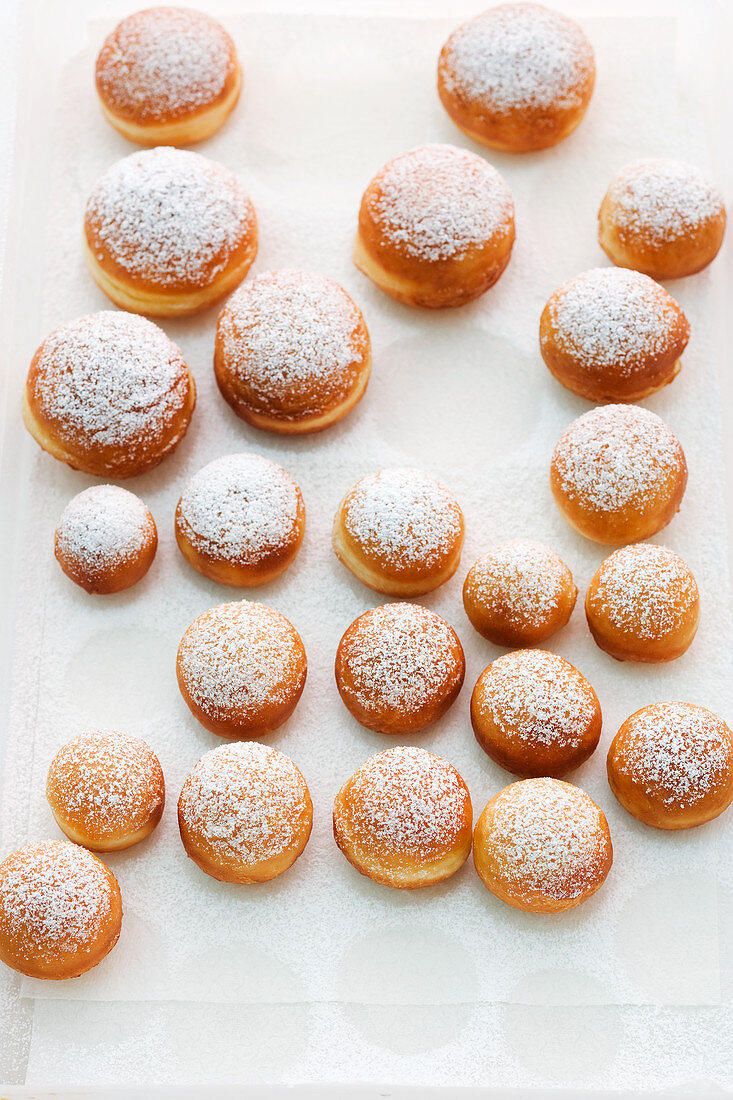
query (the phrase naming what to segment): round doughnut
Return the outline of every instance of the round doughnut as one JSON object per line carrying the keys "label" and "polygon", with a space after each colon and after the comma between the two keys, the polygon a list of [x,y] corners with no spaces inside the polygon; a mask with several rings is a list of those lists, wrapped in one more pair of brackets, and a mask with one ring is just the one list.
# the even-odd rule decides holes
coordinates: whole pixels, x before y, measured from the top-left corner
{"label": "round doughnut", "polygon": [[51,763],[47,778],[46,795],[56,822],[70,840],[96,851],[113,851],[128,848],[140,842],[153,832],[161,818],[165,801],[164,777],[158,758],[144,741],[121,733],[110,731],[94,731],[73,738],[58,751]]}
{"label": "round doughnut", "polygon": [[463,589],[464,608],[471,623],[478,632],[494,644],[508,647],[531,646],[547,639],[567,624],[575,606],[577,591],[570,570],[554,550],[540,543],[520,539],[500,543],[476,561],[467,574]]}
{"label": "round doughnut", "polygon": [[514,908],[539,913],[561,912],[579,906],[600,889],[612,865],[613,853],[607,821],[602,811],[583,790],[554,778],[542,777],[523,780],[506,787],[488,802],[478,820],[474,835],[474,861],[476,869],[485,886],[499,899]]}
{"label": "round doughnut", "polygon": [[180,642],[177,658],[177,677],[181,694],[197,720],[209,731],[223,737],[256,738],[272,732],[286,721],[297,705],[305,684],[307,669],[306,655],[300,636],[290,622],[278,612],[260,603],[238,601],[213,607],[194,620]]}
{"label": "round doughnut", "polygon": [[637,544],[620,549],[608,557],[596,571],[586,594],[585,607],[588,624],[597,645],[616,659],[652,663],[674,660],[685,652],[694,638],[699,623],[699,592],[692,572],[684,560],[666,548],[651,544]]}
{"label": "round doughnut", "polygon": [[254,587],[271,581],[290,565],[300,548],[305,528],[305,509],[299,487],[282,467],[255,453],[232,454],[212,461],[196,473],[187,484],[176,508],[175,519],[176,540],[185,559],[200,573],[219,583],[237,586]]}
{"label": "round doughnut", "polygon": [[533,649],[510,652],[494,660],[479,676],[471,698],[471,720],[478,744],[500,766],[523,778],[550,776],[558,778],[580,766],[597,749],[602,727],[601,708],[595,692],[584,676],[569,662],[552,653]]}
{"label": "round doughnut", "polygon": [[321,431],[341,419],[360,401],[366,389],[371,369],[371,340],[361,312],[346,292],[333,280],[312,272],[283,270],[264,273],[239,288],[226,304],[217,323],[214,369],[220,392],[236,414],[254,427],[283,434],[297,434]]}
{"label": "round doughnut", "polygon": [[98,965],[116,944],[121,930],[122,910],[120,890],[114,875],[98,858],[84,848],[65,842],[46,841],[21,848],[0,862],[0,959],[13,969],[29,977],[58,980],[76,977]]}
{"label": "round doughnut", "polygon": [[572,422],[560,438],[552,456],[550,483],[555,502],[567,521],[587,538],[605,544],[637,542],[650,537],[669,524],[679,509],[687,483],[687,466],[683,450],[675,435],[659,416],[640,406],[613,404],[592,409]]}
{"label": "round doughnut", "polygon": [[456,28],[443,47],[438,64],[438,90],[441,102],[454,123],[474,141],[512,154],[540,150],[555,145],[571,133],[583,118],[593,91],[596,71],[593,48],[578,24],[563,15],[538,4],[513,3],[493,7]]}
{"label": "round doughnut", "polygon": [[713,260],[721,247],[726,227],[726,208],[721,193],[711,180],[696,167],[675,160],[645,159],[626,165],[612,181],[600,206],[598,239],[601,246],[613,263],[621,267],[632,268],[660,280],[677,278],[697,273]]}
{"label": "round doughnut", "polygon": [[52,332],[38,348],[31,363],[23,396],[23,417],[27,429],[45,451],[83,473],[100,477],[121,479],[148,472],[177,447],[187,430],[197,398],[194,381],[179,349],[156,324],[140,317],[118,311],[104,311],[81,318]]}
{"label": "round doughnut", "polygon": [[288,757],[274,749],[255,742],[239,742],[221,746],[206,753],[197,763],[185,781],[178,802],[178,816],[181,838],[187,854],[207,875],[224,882],[248,884],[268,881],[283,873],[296,861],[306,847],[312,829],[313,809],[308,787],[300,771]]}
{"label": "round doughnut", "polygon": [[408,603],[397,603],[373,608],[356,619],[345,632],[338,646],[335,663],[336,684],[344,704],[356,720],[369,729],[386,734],[404,736],[419,732],[443,716],[457,697],[464,681],[465,661],[462,646],[455,632],[443,618],[422,606]]}
{"label": "round doughnut", "polygon": [[97,182],[87,202],[84,221],[86,263],[97,285],[118,306],[136,313],[165,317],[183,316],[198,312],[222,298],[243,280],[257,253],[257,223],[253,205],[239,180],[226,167],[196,153],[163,146],[129,155],[111,166]]}
{"label": "round doughnut", "polygon": [[411,149],[388,162],[370,182],[362,198],[353,256],[356,266],[387,294],[403,303],[430,308],[457,307],[480,296],[497,281],[508,264],[515,236],[513,199],[502,177],[489,163],[467,150],[444,144],[431,144]]}
{"label": "round doughnut", "polygon": [[681,368],[681,356],[689,340],[690,326],[680,306],[665,290],[646,275],[616,268],[602,268],[588,271],[566,282],[553,293],[544,308],[540,323],[540,346],[543,359],[553,376],[569,390],[593,402],[635,402],[652,394],[673,380]]}
{"label": "round doughnut", "polygon": [[337,557],[362,583],[381,593],[406,597],[420,595],[437,588],[454,574],[459,564],[464,537],[464,521],[462,511],[450,492],[440,483],[425,473],[412,468],[390,468],[363,478],[350,489],[341,502],[335,517],[332,536],[333,549]]}
{"label": "round doughnut", "polygon": [[334,838],[343,855],[361,874],[387,886],[410,889],[434,885],[453,875],[465,862],[471,849],[472,807],[468,788],[456,769],[446,761],[419,748],[396,747],[370,757],[346,783],[335,799],[333,818]]}
{"label": "round doughnut", "polygon": [[625,721],[610,746],[607,763],[609,785],[620,804],[633,816],[645,824],[659,829],[676,830],[698,826],[722,814],[733,800],[733,734],[726,724],[712,712],[702,707],[680,702],[662,702],[642,708]]}

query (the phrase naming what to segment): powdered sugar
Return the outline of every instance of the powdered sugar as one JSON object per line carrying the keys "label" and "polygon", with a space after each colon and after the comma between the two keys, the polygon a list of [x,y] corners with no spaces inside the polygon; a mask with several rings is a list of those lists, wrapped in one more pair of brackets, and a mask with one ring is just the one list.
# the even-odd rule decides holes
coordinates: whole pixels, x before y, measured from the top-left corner
{"label": "powdered sugar", "polygon": [[87,576],[104,575],[125,563],[136,560],[156,536],[155,524],[147,507],[139,498],[130,492],[114,485],[98,485],[84,490],[72,499],[63,512],[56,530],[55,542],[57,555],[83,569]]}
{"label": "powdered sugar", "polygon": [[591,612],[606,616],[615,627],[644,639],[660,639],[678,630],[695,609],[699,601],[698,588],[691,570],[681,558],[666,548],[652,544],[636,544],[618,550],[602,563],[589,595],[589,604]]}
{"label": "powdered sugar", "polygon": [[659,246],[701,231],[707,223],[720,217],[725,208],[721,193],[708,177],[696,167],[675,160],[647,159],[633,162],[622,168],[609,187],[606,198],[614,224],[622,240],[639,236],[653,244]]}
{"label": "powdered sugar", "polygon": [[520,626],[541,626],[556,612],[572,580],[569,569],[553,550],[539,543],[528,540],[518,539],[499,544],[476,561],[469,572],[465,585],[477,601],[499,608],[503,617],[510,623]]}

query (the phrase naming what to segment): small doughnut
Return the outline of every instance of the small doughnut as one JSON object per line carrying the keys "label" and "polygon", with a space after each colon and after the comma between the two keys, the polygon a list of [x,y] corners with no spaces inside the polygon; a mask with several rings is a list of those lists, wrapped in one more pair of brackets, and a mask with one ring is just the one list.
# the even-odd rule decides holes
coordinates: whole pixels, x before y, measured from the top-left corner
{"label": "small doughnut", "polygon": [[208,752],[200,759],[186,779],[178,801],[178,816],[181,838],[188,856],[208,875],[222,882],[249,884],[268,881],[283,873],[296,861],[306,847],[312,829],[313,809],[307,784],[297,766],[281,752],[255,742],[239,743],[221,746]]}
{"label": "small doughnut", "polygon": [[625,721],[610,746],[607,763],[609,785],[620,804],[633,816],[645,824],[659,829],[678,830],[698,826],[721,815],[733,801],[733,734],[726,724],[712,712],[702,707],[680,702],[662,702],[642,708]]}
{"label": "small doughnut", "polygon": [[679,509],[687,483],[687,467],[684,453],[678,439],[660,417],[644,408],[631,405],[613,404],[592,409],[572,422],[561,437],[552,456],[550,483],[555,502],[568,523],[589,539],[605,544],[637,542],[650,537],[669,524]]}
{"label": "small doughnut", "polygon": [[371,341],[362,313],[346,292],[333,280],[312,272],[283,270],[268,272],[241,286],[227,302],[218,320],[213,370],[221,393],[236,414],[256,428],[283,434],[297,434],[321,431],[340,420],[360,401],[365,392],[371,369]]}
{"label": "small doughnut", "polygon": [[147,472],[175,449],[187,431],[196,400],[195,384],[179,349],[156,324],[130,313],[104,311],[81,318],[52,332],[38,348],[31,363],[23,396],[23,416],[26,427],[43,450],[81,472],[100,477],[122,479]]}
{"label": "small doughnut", "polygon": [[339,643],[335,664],[336,684],[344,704],[357,721],[367,728],[381,733],[402,736],[417,733],[442,717],[457,698],[464,680],[465,660],[461,644],[454,630],[438,615],[417,604],[399,603],[373,608],[356,619],[349,627]]}
{"label": "small doughnut", "polygon": [[387,886],[410,889],[434,885],[453,875],[466,861],[471,849],[472,807],[468,788],[456,769],[446,761],[419,748],[396,747],[370,757],[346,783],[335,799],[333,818],[334,838],[343,855],[361,874]]}
{"label": "small doughnut", "polygon": [[513,3],[496,6],[457,27],[443,47],[438,64],[438,91],[442,103],[454,123],[472,139],[489,147],[512,153],[540,150],[557,144],[575,130],[586,112],[594,87],[596,69],[592,46],[579,26],[564,15],[537,4]]}
{"label": "small doughnut", "polygon": [[508,647],[531,646],[547,639],[567,624],[575,606],[577,591],[570,570],[554,550],[540,543],[521,539],[500,543],[476,561],[467,574],[463,590],[464,608],[471,623],[480,634],[494,644]]}
{"label": "small doughnut", "polygon": [[179,646],[177,658],[177,677],[181,694],[197,720],[209,731],[223,737],[256,738],[271,732],[283,724],[295,709],[304,688],[307,670],[306,654],[300,636],[290,622],[278,612],[264,605],[243,600],[214,607],[200,615],[187,629]]}
{"label": "small doughnut", "polygon": [[439,482],[421,471],[410,468],[390,468],[363,478],[350,489],[341,502],[335,517],[332,539],[335,555],[362,583],[381,593],[406,597],[424,594],[445,583],[455,572],[459,564],[464,537],[464,521],[462,511],[450,492]]}
{"label": "small doughnut", "polygon": [[47,841],[22,847],[0,862],[0,959],[13,969],[29,977],[58,980],[76,977],[98,965],[116,944],[121,930],[122,908],[119,886],[112,872],[91,852],[72,843]]}
{"label": "small doughnut", "polygon": [[208,307],[234,289],[244,278],[257,253],[257,223],[254,208],[240,181],[225,166],[195,153],[164,146],[128,155],[110,167],[97,182],[87,202],[84,222],[86,263],[97,285],[116,305],[131,312],[163,317],[186,316]]}
{"label": "small doughnut", "polygon": [[47,779],[46,795],[57,824],[71,841],[97,851],[114,851],[131,847],[151,835],[161,818],[165,801],[164,777],[158,758],[144,741],[121,733],[110,731],[96,731],[75,737],[60,749],[51,763]]}
{"label": "small doughnut", "polygon": [[502,177],[489,163],[469,151],[449,145],[433,144],[415,148],[389,161],[370,182],[362,198],[353,256],[356,266],[385,293],[406,304],[430,308],[458,307],[480,296],[498,280],[509,261],[515,235],[513,198]]}
{"label": "small doughnut", "polygon": [[666,548],[651,544],[636,544],[617,550],[601,564],[590,583],[586,596],[585,607],[588,624],[597,645],[616,659],[652,663],[674,660],[685,652],[694,638],[699,623],[699,592],[694,576],[684,560]]}
{"label": "small doughnut", "polygon": [[96,62],[96,86],[104,116],[125,138],[143,145],[184,145],[204,140],[220,128],[235,106],[240,93],[242,76],[234,43],[222,26],[208,15],[190,9],[170,7],[155,7],[135,13],[122,20],[105,40]]}
{"label": "small doughnut", "polygon": [[471,698],[471,720],[478,745],[500,766],[523,778],[550,776],[558,778],[580,766],[597,749],[602,727],[601,708],[595,692],[584,676],[571,664],[555,654],[539,650],[520,650],[498,657],[479,676]]}
{"label": "small doughnut", "polygon": [[515,908],[537,913],[554,913],[569,910],[585,902],[603,885],[613,861],[612,844],[605,815],[583,790],[554,778],[538,777],[510,784],[489,801],[478,820],[474,835],[474,861],[476,869],[485,886],[500,900]]}
{"label": "small doughnut", "polygon": [[287,472],[277,464],[253,453],[229,455],[212,461],[196,473],[184,489],[175,512],[175,532],[178,545],[185,559],[200,573],[219,583],[237,586],[254,587],[271,581],[290,565],[300,548],[305,528],[305,510],[300,489]]}
{"label": "small doughnut", "polygon": [[635,402],[652,394],[674,380],[681,367],[681,356],[689,340],[690,326],[680,306],[665,290],[646,275],[616,268],[602,268],[588,271],[566,282],[552,294],[543,311],[540,323],[540,346],[543,359],[553,376],[569,390],[593,402]]}
{"label": "small doughnut", "polygon": [[156,526],[152,515],[143,501],[132,493],[114,485],[91,486],[75,496],[65,508],[55,532],[54,549],[56,558],[64,573],[74,582],[91,594],[107,594],[119,592],[136,584],[147,572],[156,554],[158,540]]}
{"label": "small doughnut", "polygon": [[661,280],[678,278],[696,273],[705,267],[715,258],[723,241],[726,225],[726,208],[721,193],[711,180],[696,167],[675,160],[647,159],[627,164],[612,181],[600,207],[598,237],[600,245],[615,265],[634,269]]}

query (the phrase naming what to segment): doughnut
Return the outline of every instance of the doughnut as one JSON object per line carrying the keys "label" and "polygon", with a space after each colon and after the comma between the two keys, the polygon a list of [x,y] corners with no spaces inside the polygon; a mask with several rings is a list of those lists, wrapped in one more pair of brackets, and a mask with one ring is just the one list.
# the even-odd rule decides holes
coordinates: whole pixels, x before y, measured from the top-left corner
{"label": "doughnut", "polygon": [[612,181],[600,206],[598,239],[601,247],[614,264],[639,271],[659,280],[679,278],[699,272],[713,260],[721,247],[726,227],[726,208],[721,193],[711,180],[696,167],[675,160],[645,159],[626,165]]}
{"label": "doughnut", "polygon": [[31,363],[23,396],[23,416],[26,427],[44,451],[81,472],[99,477],[121,479],[148,472],[177,447],[187,430],[196,401],[195,383],[178,348],[157,325],[140,317],[118,311],[102,311],[79,319],[53,331],[38,348]]}
{"label": "doughnut", "polygon": [[226,303],[217,324],[214,364],[215,377],[222,395],[237,415],[256,428],[283,434],[299,434],[320,431],[339,421],[360,401],[366,389],[371,369],[371,340],[361,312],[346,292],[333,280],[308,271],[270,271],[241,286]]}
{"label": "doughnut", "polygon": [[415,747],[396,747],[370,757],[344,785],[335,799],[333,818],[334,838],[343,855],[361,874],[382,884],[401,889],[413,889],[438,884],[458,871],[470,854],[472,835],[472,804],[466,784],[453,766],[437,756]]}
{"label": "doughnut", "polygon": [[252,453],[226,455],[207,464],[190,479],[179,500],[175,515],[175,536],[182,554],[191,566],[206,577],[223,584],[252,587],[269,582],[283,572],[293,561],[301,545],[305,526],[305,510],[300,489],[286,471],[274,462]]}
{"label": "doughnut", "polygon": [[29,977],[58,980],[76,977],[98,965],[116,944],[121,930],[122,910],[120,890],[114,875],[98,858],[84,848],[65,842],[46,841],[28,845],[7,856],[0,864],[0,959],[13,969]]}
{"label": "doughnut", "polygon": [[597,645],[616,659],[652,663],[674,660],[685,652],[694,638],[699,623],[699,592],[692,572],[684,560],[666,548],[651,544],[637,544],[620,549],[608,557],[596,571],[586,594],[585,607],[588,624]]}
{"label": "doughnut", "polygon": [[307,784],[293,761],[279,751],[255,742],[239,742],[221,746],[206,753],[198,762],[185,780],[178,802],[178,816],[181,839],[188,855],[208,876],[223,882],[249,884],[271,880],[286,871],[298,858],[306,847],[312,828],[313,808]]}
{"label": "doughnut", "polygon": [[512,154],[540,150],[557,144],[575,130],[585,113],[595,85],[594,49],[577,23],[546,7],[527,3],[513,3],[496,6],[457,27],[442,48],[438,65],[438,91],[443,106],[455,124],[474,141]]}
{"label": "doughnut", "polygon": [[595,692],[584,676],[569,662],[552,653],[533,649],[515,651],[499,657],[486,667],[477,680],[471,699],[471,720],[477,741],[490,758],[507,770],[523,778],[550,776],[558,778],[580,766],[597,749],[602,727],[601,708]]}
{"label": "doughnut", "polygon": [[332,541],[335,555],[362,583],[381,593],[406,597],[420,595],[437,588],[454,574],[459,564],[464,537],[464,521],[462,511],[450,492],[440,483],[425,473],[412,468],[390,468],[363,478],[349,490],[339,505],[334,522]]}
{"label": "doughnut", "polygon": [[674,380],[681,367],[681,356],[689,340],[690,326],[680,306],[665,290],[646,275],[616,268],[601,268],[588,271],[566,282],[553,293],[544,308],[540,323],[540,349],[545,363],[553,376],[569,390],[593,402],[635,402],[652,394]]}
{"label": "doughnut", "polygon": [[86,263],[96,284],[118,306],[131,312],[163,317],[186,316],[208,307],[234,289],[246,275],[257,253],[257,222],[253,206],[240,181],[222,165],[193,152],[162,146],[129,155],[111,166],[97,182],[87,202],[84,221]]}
{"label": "doughnut", "polygon": [[118,592],[133,586],[146,574],[156,554],[158,540],[156,526],[152,515],[142,500],[129,491],[113,485],[98,485],[89,488],[76,495],[65,508],[55,532],[54,545],[55,556],[64,573],[74,582],[91,594],[108,594]]}
{"label": "doughnut", "polygon": [[540,543],[519,538],[499,544],[476,561],[467,574],[463,589],[464,608],[471,623],[480,634],[494,644],[509,647],[531,646],[544,641],[567,624],[575,606],[577,591],[570,570],[554,550]]}
{"label": "doughnut", "polygon": [[357,267],[388,295],[406,304],[430,308],[457,307],[480,296],[497,281],[508,264],[515,236],[513,199],[502,177],[490,164],[467,150],[444,144],[431,144],[415,148],[389,161],[370,182],[361,201],[353,258]]}
{"label": "doughnut", "polygon": [[605,544],[637,542],[650,537],[669,524],[679,509],[687,483],[687,466],[683,450],[677,438],[660,417],[644,408],[632,405],[612,404],[592,409],[572,422],[560,438],[552,456],[550,483],[555,502],[568,523],[589,539]]}
{"label": "doughnut", "polygon": [[272,732],[286,721],[297,705],[305,684],[307,669],[306,655],[300,636],[290,622],[278,612],[262,604],[242,600],[213,607],[194,620],[183,636],[177,653],[177,677],[181,694],[195,717],[209,731],[223,737],[256,738]]}
{"label": "doughnut", "polygon": [[153,832],[161,818],[165,801],[164,777],[158,758],[144,741],[115,731],[94,731],[73,738],[58,751],[51,763],[47,778],[46,795],[56,822],[70,840],[96,851],[113,851],[128,848],[140,842]]}
{"label": "doughnut", "polygon": [[335,663],[336,684],[344,704],[356,720],[367,728],[381,733],[404,736],[419,732],[442,717],[457,698],[464,680],[465,660],[461,644],[455,632],[443,618],[422,606],[408,603],[395,603],[373,608],[356,619],[345,632],[338,646]]}
{"label": "doughnut", "polygon": [[104,116],[123,137],[143,145],[184,145],[204,140],[219,129],[236,105],[241,89],[242,75],[233,41],[221,25],[205,13],[183,8],[157,7],[135,13],[122,20],[105,40],[96,62],[96,87]]}
{"label": "doughnut", "polygon": [[624,722],[610,746],[607,763],[609,785],[619,803],[634,817],[645,824],[659,829],[677,830],[695,827],[713,819],[723,813],[733,800],[733,733],[719,717],[703,707],[681,702],[661,702],[639,709]]}
{"label": "doughnut", "polygon": [[474,862],[478,875],[491,893],[511,907],[536,913],[556,913],[574,908],[586,901],[603,885],[613,861],[612,844],[605,815],[585,791],[549,776],[522,780],[507,786],[488,802],[478,820],[474,835]]}

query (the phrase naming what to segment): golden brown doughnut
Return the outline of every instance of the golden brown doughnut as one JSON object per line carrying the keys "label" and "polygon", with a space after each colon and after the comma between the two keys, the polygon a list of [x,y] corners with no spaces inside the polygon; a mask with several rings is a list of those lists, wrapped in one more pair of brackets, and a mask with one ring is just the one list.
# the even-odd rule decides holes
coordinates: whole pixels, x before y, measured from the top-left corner
{"label": "golden brown doughnut", "polygon": [[570,570],[554,550],[540,543],[519,539],[499,544],[476,561],[467,574],[463,589],[463,600],[466,614],[476,630],[494,644],[509,647],[534,645],[547,639],[567,624],[575,606],[577,591]]}
{"label": "golden brown doughnut", "polygon": [[474,835],[474,861],[477,872],[487,888],[499,899],[514,908],[539,913],[554,913],[569,910],[583,903],[603,885],[613,861],[612,844],[605,815],[587,794],[579,788],[553,778],[543,777],[523,780],[506,787],[489,801],[478,820]]}
{"label": "golden brown doughnut", "polygon": [[305,684],[307,669],[306,655],[300,636],[290,622],[278,612],[262,604],[242,600],[214,607],[200,615],[187,629],[179,646],[177,658],[177,677],[181,694],[194,715],[207,730],[224,737],[255,738],[270,733],[285,722],[297,705]]}
{"label": "golden brown doughnut", "polygon": [[185,145],[203,140],[220,128],[235,106],[241,89],[242,75],[233,41],[221,25],[204,13],[185,8],[155,7],[135,13],[122,20],[105,40],[96,62],[96,86],[103,113],[109,122],[127,139],[145,145]]}
{"label": "golden brown doughnut", "polygon": [[305,527],[305,509],[299,487],[282,467],[255,453],[232,454],[212,461],[197,472],[186,486],[176,508],[175,527],[176,540],[184,557],[199,573],[223,584],[247,587],[258,586],[273,580],[291,564],[301,545]]}
{"label": "golden brown doughnut", "polygon": [[437,588],[453,575],[459,565],[464,536],[464,521],[461,509],[451,494],[442,484],[423,472],[410,468],[392,468],[364,477],[347,492],[336,513],[332,536],[333,549],[337,557],[362,583],[379,592],[406,597],[420,595]]}
{"label": "golden brown doughnut", "polygon": [[675,435],[659,416],[640,406],[613,404],[592,409],[571,423],[559,440],[551,460],[550,485],[555,501],[565,519],[585,537],[604,544],[637,542],[650,537],[669,524],[679,509],[687,482],[687,467],[684,452]]}
{"label": "golden brown doughnut", "polygon": [[497,281],[508,264],[515,236],[513,199],[502,177],[489,163],[467,150],[448,145],[433,144],[415,148],[389,161],[370,182],[362,198],[353,256],[356,266],[387,294],[403,303],[430,308],[457,307],[480,296]]}
{"label": "golden brown doughnut", "polygon": [[334,837],[342,853],[361,874],[387,886],[410,889],[433,885],[451,876],[463,865],[471,849],[472,807],[468,789],[456,769],[446,761],[419,748],[396,747],[370,757],[347,782],[336,797],[333,816]]}
{"label": "golden brown doughnut", "polygon": [[543,311],[540,323],[540,347],[545,364],[556,379],[569,390],[593,402],[634,402],[646,397],[673,381],[681,367],[681,356],[689,340],[690,327],[681,307],[665,290],[646,275],[617,268],[598,268],[586,272],[566,282],[552,294]]}
{"label": "golden brown doughnut", "polygon": [[178,801],[178,816],[181,839],[188,855],[206,874],[220,881],[241,884],[265,882],[281,874],[293,864],[305,849],[312,827],[313,808],[307,784],[297,766],[284,754],[256,742],[237,742],[211,750],[201,758],[186,779]]}
{"label": "golden brown doughnut", "polygon": [[662,702],[642,708],[625,721],[610,746],[607,763],[609,785],[620,804],[639,821],[659,829],[676,830],[698,826],[722,814],[733,800],[733,734],[726,724],[712,712],[702,707],[680,702]]}
{"label": "golden brown doughnut", "polygon": [[128,848],[149,836],[160,821],[165,803],[165,787],[163,773],[157,757],[144,741],[121,733],[110,731],[94,731],[74,738],[62,747],[51,762],[47,779],[46,795],[57,824],[70,840],[96,851],[113,851]]}
{"label": "golden brown doughnut", "polygon": [[457,27],[443,47],[438,63],[438,91],[444,107],[457,126],[473,140],[502,151],[518,153],[548,148],[568,136],[582,120],[593,92],[595,77],[594,49],[579,26],[564,15],[537,4],[515,3],[497,5]]}
{"label": "golden brown doughnut", "polygon": [[585,608],[588,625],[598,646],[617,659],[651,663],[674,660],[685,652],[694,638],[699,620],[699,593],[695,579],[688,565],[669,549],[652,544],[636,544],[617,550],[602,563],[592,579],[586,595]]}
{"label": "golden brown doughnut", "polygon": [[465,661],[462,646],[455,632],[443,618],[419,605],[404,602],[374,608],[361,615],[348,627],[339,644],[335,662],[336,684],[344,704],[358,722],[370,729],[390,735],[409,735],[420,731],[440,718],[450,707],[460,692],[465,674]]}
{"label": "golden brown doughnut", "polygon": [[46,841],[21,848],[0,862],[0,959],[13,969],[30,977],[59,980],[75,977],[97,966],[116,944],[121,930],[122,908],[119,886],[113,874],[98,858],[84,848],[65,842]]}
{"label": "golden brown doughnut", "polygon": [[164,317],[189,315],[208,307],[234,289],[246,275],[257,253],[257,223],[253,205],[239,180],[223,165],[195,153],[164,146],[128,155],[110,167],[97,182],[87,202],[84,222],[86,262],[97,285],[117,305],[132,312]]}
{"label": "golden brown doughnut", "polygon": [[360,309],[335,281],[313,272],[282,270],[263,273],[239,288],[227,302],[218,320],[214,362],[215,375],[220,391],[235,413],[254,427],[283,434],[296,434],[320,431],[340,420],[360,401],[366,389],[371,369],[371,345],[368,331]]}
{"label": "golden brown doughnut", "polygon": [[647,159],[627,164],[612,181],[600,207],[598,240],[602,248],[615,265],[635,269],[656,279],[665,280],[694,274],[709,264],[717,255],[723,240],[726,224],[726,209],[721,193],[711,180],[695,167],[675,160]]}
{"label": "golden brown doughnut", "polygon": [[156,324],[129,313],[104,311],[81,318],[52,332],[36,351],[30,367],[23,397],[23,417],[27,429],[45,451],[79,471],[99,477],[127,478],[147,472],[175,449],[187,431],[196,400],[195,384],[178,348]]}

